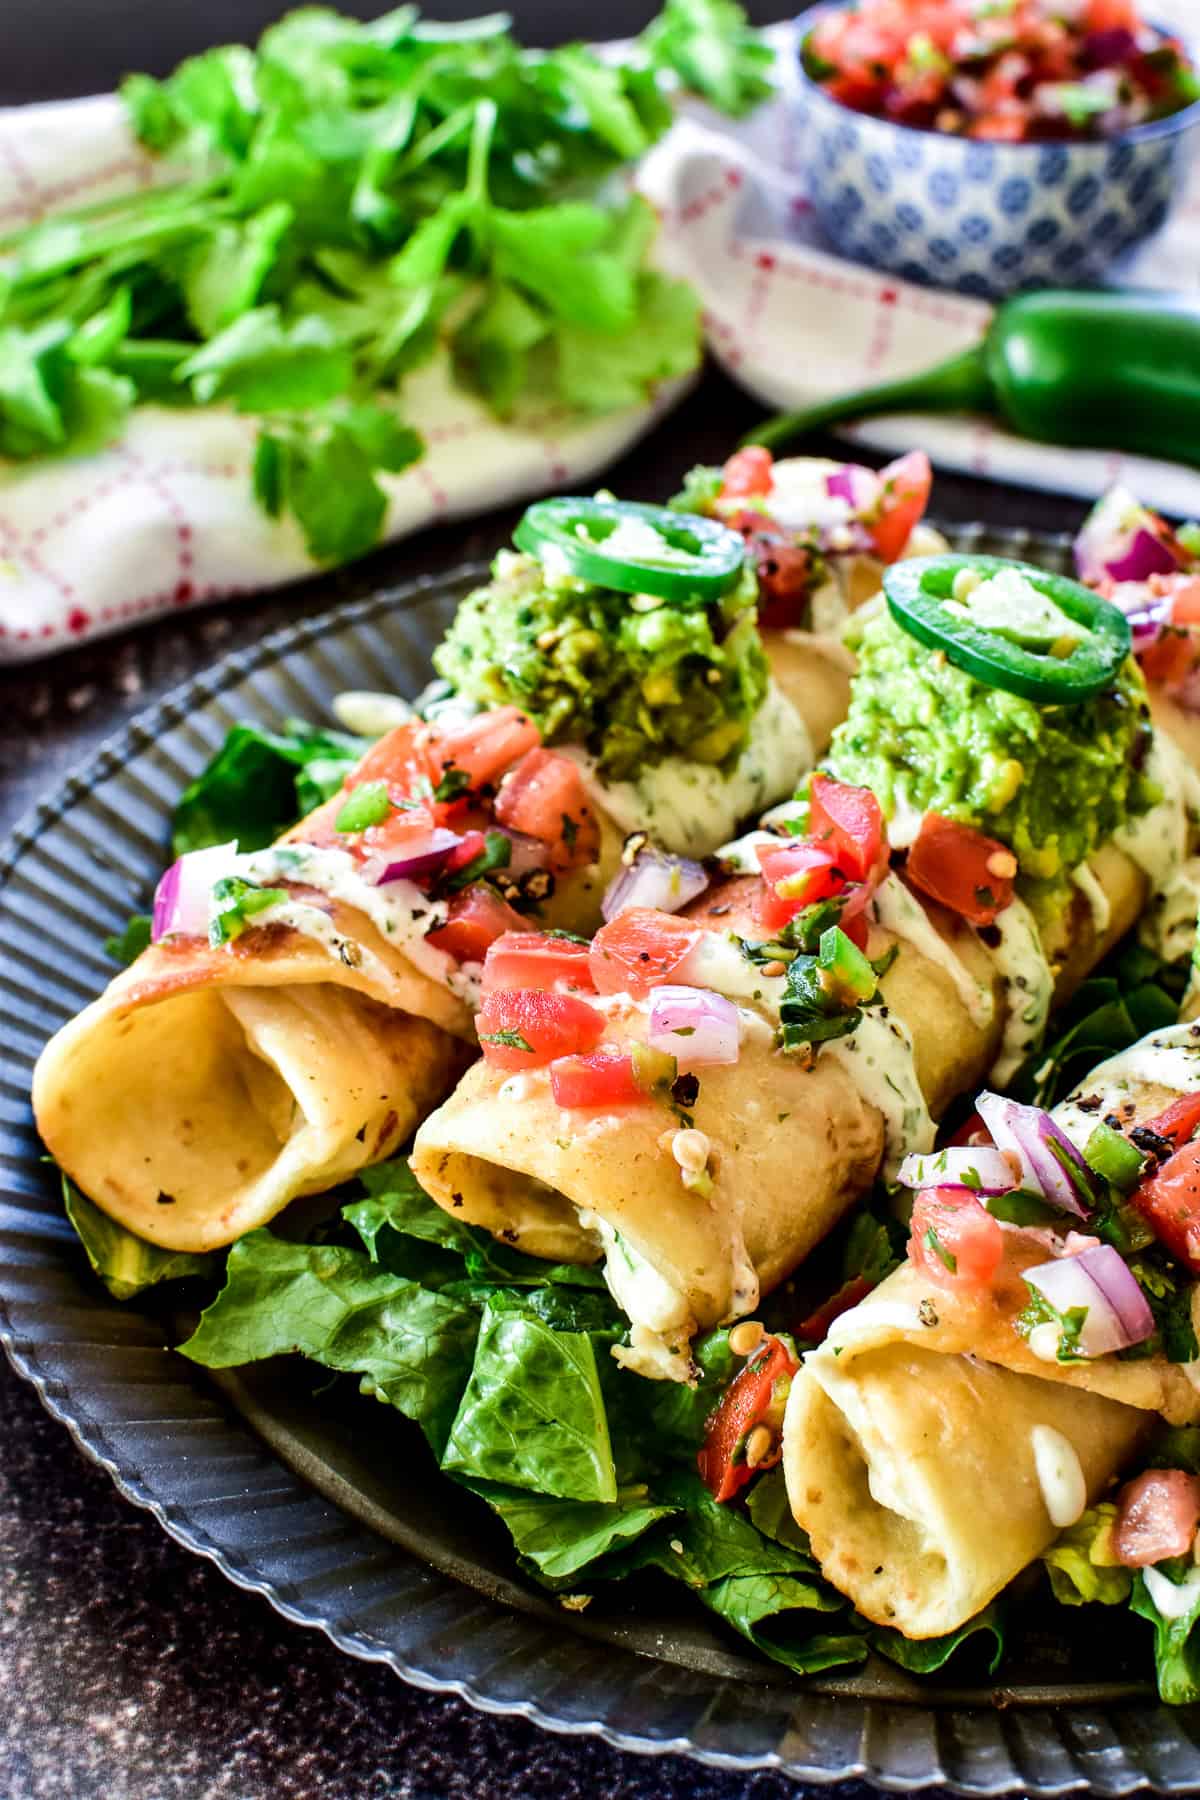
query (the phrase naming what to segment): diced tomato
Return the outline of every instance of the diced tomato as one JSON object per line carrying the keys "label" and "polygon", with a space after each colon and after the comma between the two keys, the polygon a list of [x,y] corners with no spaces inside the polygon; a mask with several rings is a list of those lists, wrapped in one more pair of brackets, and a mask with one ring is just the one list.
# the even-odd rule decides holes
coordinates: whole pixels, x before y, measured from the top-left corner
{"label": "diced tomato", "polygon": [[760,845],[756,848],[765,883],[758,899],[758,914],[761,925],[769,934],[777,931],[807,906],[841,893],[847,885],[847,873],[839,863],[836,850],[806,840],[778,847]]}
{"label": "diced tomato", "polygon": [[1177,1469],[1151,1469],[1121,1487],[1117,1500],[1118,1511],[1113,1536],[1113,1549],[1119,1562],[1128,1567],[1147,1567],[1168,1558],[1186,1555],[1191,1550],[1200,1518],[1200,1478]]}
{"label": "diced tomato", "polygon": [[912,884],[976,926],[988,926],[1013,902],[1016,860],[1007,847],[967,825],[930,812],[924,816],[918,835],[909,852],[905,871]]}
{"label": "diced tomato", "polygon": [[1088,0],[1084,17],[1085,29],[1092,32],[1116,30],[1127,30],[1135,33],[1141,28],[1137,0]]}
{"label": "diced tomato", "polygon": [[[707,1423],[705,1441],[696,1461],[700,1476],[718,1503],[732,1499],[754,1474],[777,1464],[782,1453],[782,1416],[788,1392],[800,1365],[778,1338],[768,1336],[730,1385]],[[774,1439],[769,1454],[751,1467],[745,1459],[746,1440],[758,1424],[766,1424]]]}
{"label": "diced tomato", "polygon": [[600,837],[596,816],[588,800],[581,772],[574,760],[557,753],[540,748],[529,751],[499,789],[495,805],[497,821],[514,831],[536,838],[550,846],[552,865],[560,869],[594,862],[599,850]]}
{"label": "diced tomato", "polygon": [[723,484],[721,495],[722,499],[755,496],[764,497],[770,493],[773,485],[773,457],[769,449],[761,446],[749,446],[734,453],[726,462],[723,469]]}
{"label": "diced tomato", "polygon": [[345,788],[352,789],[364,783],[383,780],[394,799],[425,799],[441,778],[441,767],[434,753],[437,737],[429,726],[419,721],[411,721],[396,727],[376,742],[346,779]]}
{"label": "diced tomato", "polygon": [[1200,658],[1200,640],[1191,630],[1173,625],[1164,628],[1155,640],[1139,653],[1139,661],[1147,680],[1167,685],[1181,683],[1190,675]]}
{"label": "diced tomato", "polygon": [[475,1021],[485,1062],[505,1070],[527,1069],[594,1049],[605,1031],[605,1017],[585,1001],[568,994],[531,990],[504,990],[487,994]]}
{"label": "diced tomato", "polygon": [[882,560],[891,563],[900,557],[914,528],[923,516],[928,504],[933,478],[929,457],[922,451],[912,451],[880,470],[884,491],[879,518],[869,527],[877,552]]}
{"label": "diced tomato", "polygon": [[399,860],[406,851],[426,844],[437,823],[436,808],[418,804],[395,807],[380,824],[369,827],[360,833],[341,838],[341,842],[350,846],[364,857],[393,852]]}
{"label": "diced tomato", "polygon": [[1194,626],[1200,623],[1200,576],[1180,574],[1152,578],[1151,587],[1160,587],[1171,594],[1171,618],[1173,623],[1180,626]]}
{"label": "diced tomato", "polygon": [[1132,1202],[1162,1243],[1194,1273],[1200,1274],[1200,1141],[1184,1145],[1152,1175],[1143,1181],[1131,1196]]}
{"label": "diced tomato", "polygon": [[924,1275],[943,1286],[965,1289],[982,1289],[991,1285],[1003,1257],[1003,1234],[1000,1224],[975,1196],[945,1187],[919,1191],[914,1202],[907,1256]]}
{"label": "diced tomato", "polygon": [[1023,142],[1026,138],[1029,121],[1029,110],[1022,105],[1007,112],[993,112],[982,115],[972,122],[967,135],[980,140],[998,142]]}
{"label": "diced tomato", "polygon": [[820,844],[833,846],[840,864],[851,880],[864,881],[881,877],[887,866],[887,843],[882,812],[878,800],[871,790],[840,781],[818,772],[810,780],[809,836]]}
{"label": "diced tomato", "polygon": [[602,927],[593,940],[589,960],[594,983],[599,994],[624,993],[636,999],[644,998],[654,987],[675,980],[682,964],[704,935],[704,928],[683,918],[648,908],[630,908]]}
{"label": "diced tomato", "polygon": [[450,767],[464,770],[470,776],[472,788],[495,784],[503,773],[521,758],[541,744],[541,734],[533,721],[517,707],[508,705],[485,712],[440,737],[434,748],[438,769],[437,780]]}
{"label": "diced tomato", "polygon": [[595,1109],[614,1109],[646,1103],[650,1096],[636,1081],[631,1055],[598,1051],[594,1053],[557,1058],[551,1065],[550,1073],[552,1093],[556,1103],[562,1108]]}
{"label": "diced tomato", "polygon": [[486,957],[483,976],[483,993],[514,988],[548,990],[564,987],[584,991],[595,991],[589,963],[589,945],[538,932],[508,931],[489,946]]}
{"label": "diced tomato", "polygon": [[1171,1142],[1178,1151],[1200,1130],[1200,1091],[1180,1097],[1152,1119],[1144,1122],[1144,1127],[1156,1136]]}
{"label": "diced tomato", "polygon": [[808,1343],[822,1343],[835,1320],[856,1305],[871,1292],[876,1284],[862,1274],[849,1279],[828,1299],[805,1318],[796,1328],[796,1336]]}
{"label": "diced tomato", "polygon": [[759,515],[739,514],[736,522],[728,521],[746,539],[747,553],[754,565],[758,588],[758,623],[763,630],[780,630],[803,626],[806,622],[806,609],[813,583],[814,565],[813,553],[809,545],[794,543],[784,531]]}
{"label": "diced tomato", "polygon": [[970,1114],[946,1141],[949,1145],[969,1147],[990,1145],[993,1141],[990,1132],[978,1112],[973,1110]]}
{"label": "diced tomato", "polygon": [[522,931],[524,924],[522,918],[485,883],[478,881],[450,899],[446,924],[429,933],[427,940],[434,947],[450,955],[460,962],[482,962],[491,944],[506,933]]}
{"label": "diced tomato", "polygon": [[461,841],[449,854],[442,869],[442,874],[447,876],[455,873],[474,861],[486,848],[486,836],[484,832],[476,829],[471,829],[462,834]]}

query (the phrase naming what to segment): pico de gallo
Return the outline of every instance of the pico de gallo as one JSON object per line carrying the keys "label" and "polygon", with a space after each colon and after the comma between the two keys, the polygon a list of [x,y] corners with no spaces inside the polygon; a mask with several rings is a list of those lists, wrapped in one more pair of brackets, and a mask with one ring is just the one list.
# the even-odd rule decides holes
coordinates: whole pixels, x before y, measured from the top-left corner
{"label": "pico de gallo", "polygon": [[924,452],[910,452],[878,471],[856,464],[836,464],[813,459],[775,459],[765,446],[748,446],[734,453],[722,467],[696,467],[671,506],[718,519],[741,535],[758,580],[758,621],[765,630],[792,628],[836,629],[847,612],[846,597],[839,587],[837,574],[854,558],[869,557],[876,563],[892,563],[904,554],[925,513],[932,485],[932,468]]}
{"label": "pico de gallo", "polygon": [[1127,490],[1119,486],[1106,493],[1093,508],[1075,540],[1074,551],[1078,576],[1123,610],[1131,627],[1133,650],[1147,678],[1163,685],[1186,709],[1200,710],[1200,524],[1189,522],[1175,527]]}
{"label": "pico de gallo", "polygon": [[540,913],[563,878],[592,863],[599,849],[599,828],[576,763],[544,747],[537,726],[515,707],[501,707],[445,730],[419,719],[399,724],[377,741],[346,774],[339,790],[275,846],[239,853],[236,841],[187,852],[164,874],[156,893],[150,937],[157,943],[207,937],[212,949],[236,946],[246,932],[281,926],[320,938],[344,960],[362,954],[329,923],[331,901],[356,906],[429,972],[451,978],[455,966],[480,964],[494,940],[521,931],[525,914]]}
{"label": "pico de gallo", "polygon": [[804,71],[841,105],[917,129],[1009,143],[1106,138],[1174,114],[1200,98],[1200,82],[1183,42],[1146,22],[1135,0],[1002,0],[855,0],[854,4],[825,11],[804,38]]}

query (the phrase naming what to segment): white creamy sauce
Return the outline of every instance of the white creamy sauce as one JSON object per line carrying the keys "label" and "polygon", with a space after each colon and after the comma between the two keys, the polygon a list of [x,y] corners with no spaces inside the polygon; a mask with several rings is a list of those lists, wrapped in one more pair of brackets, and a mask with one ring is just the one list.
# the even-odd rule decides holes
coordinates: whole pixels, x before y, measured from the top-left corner
{"label": "white creamy sauce", "polygon": [[1091,911],[1094,931],[1099,938],[1107,931],[1111,920],[1111,905],[1104,889],[1089,864],[1083,863],[1071,872],[1071,882],[1087,901]]}
{"label": "white creamy sauce", "polygon": [[901,777],[898,777],[894,785],[890,812],[887,824],[887,834],[889,843],[893,849],[906,849],[911,847],[919,834],[925,814],[924,810],[914,805],[909,797]]}
{"label": "white creamy sauce", "polygon": [[1172,1621],[1184,1618],[1194,1610],[1200,1598],[1200,1568],[1192,1568],[1180,1583],[1174,1583],[1158,1568],[1152,1566],[1142,1569],[1143,1579],[1148,1593],[1156,1609],[1163,1618]]}
{"label": "white creamy sauce", "polygon": [[745,956],[734,936],[707,931],[678,969],[680,982],[700,988],[712,989],[735,1001],[762,1008],[776,1021],[786,990],[786,975],[770,976]]}
{"label": "white creamy sauce", "polygon": [[754,829],[740,837],[720,846],[716,853],[728,873],[738,875],[757,875],[761,873],[757,852],[759,847],[780,848],[786,846],[788,840],[769,830]]}
{"label": "white creamy sauce", "polygon": [[[429,943],[426,934],[446,920],[445,904],[431,900],[412,882],[397,879],[377,886],[364,879],[354,858],[348,851],[289,842],[237,857],[235,873],[265,888],[287,881],[303,884],[364,913],[382,937],[396,944],[420,971],[468,1001],[476,1002],[480,972],[470,964],[460,968],[452,958]],[[324,943],[332,927],[326,915],[309,902],[290,901],[253,916],[255,923],[285,923]],[[335,945],[328,943],[331,954],[339,954]]]}
{"label": "white creamy sauce", "polygon": [[[1200,778],[1179,749],[1164,733],[1156,731],[1147,765],[1147,776],[1162,790],[1163,800],[1147,812],[1131,820],[1115,835],[1114,843],[1145,872],[1152,891],[1163,892],[1186,859],[1193,823],[1200,812]],[[1155,909],[1152,905],[1147,916],[1152,922]]]}
{"label": "white creamy sauce", "polygon": [[984,944],[1005,986],[1006,1019],[1001,1045],[990,1079],[1003,1087],[1042,1038],[1052,1002],[1054,981],[1033,913],[1016,897],[996,918],[994,928],[1000,935],[1000,943],[994,947]]}
{"label": "white creamy sauce", "polygon": [[885,1007],[865,1011],[861,1023],[851,1035],[822,1043],[819,1054],[831,1058],[843,1067],[865,1102],[882,1113],[885,1124],[885,1151],[882,1171],[886,1180],[894,1181],[903,1157],[910,1152],[928,1152],[934,1145],[936,1130],[916,1076],[912,1040],[903,1022]]}
{"label": "white creamy sauce", "polygon": [[804,720],[772,681],[762,704],[751,721],[749,739],[732,772],[676,755],[647,766],[635,780],[608,782],[598,779],[594,760],[577,747],[563,746],[561,752],[579,763],[592,796],[623,832],[649,831],[658,847],[676,854],[706,855],[732,836],[740,822],[792,791],[813,763],[813,748]]}
{"label": "white creamy sauce", "polygon": [[[1110,1113],[1118,1113],[1128,1102],[1136,1102],[1146,1087],[1157,1087],[1179,1093],[1190,1093],[1200,1089],[1200,1025],[1183,1022],[1150,1034],[1093,1070],[1081,1086],[1054,1110],[1053,1117],[1076,1145],[1082,1149],[1098,1121]],[[1099,1101],[1100,1105],[1078,1106],[1078,1100]]]}
{"label": "white creamy sauce", "polygon": [[1070,1441],[1055,1428],[1038,1424],[1031,1429],[1030,1438],[1037,1478],[1050,1521],[1059,1529],[1064,1529],[1078,1522],[1087,1507],[1086,1483],[1078,1455]]}
{"label": "white creamy sauce", "polygon": [[621,1236],[609,1222],[591,1210],[579,1209],[578,1216],[581,1227],[598,1239],[605,1252],[603,1275],[613,1299],[631,1321],[631,1346],[614,1346],[613,1355],[620,1364],[652,1379],[689,1380],[692,1362],[686,1348],[692,1322],[688,1300]]}
{"label": "white creamy sauce", "polygon": [[1139,925],[1139,940],[1165,961],[1171,964],[1191,957],[1196,941],[1197,917],[1200,912],[1200,857],[1190,857],[1181,863],[1170,878],[1154,893]]}
{"label": "white creamy sauce", "polygon": [[994,1003],[991,992],[978,982],[952,947],[935,927],[924,908],[895,874],[890,874],[878,889],[872,901],[872,911],[877,922],[915,950],[924,958],[942,968],[951,978],[973,1023],[986,1024],[993,1015]]}

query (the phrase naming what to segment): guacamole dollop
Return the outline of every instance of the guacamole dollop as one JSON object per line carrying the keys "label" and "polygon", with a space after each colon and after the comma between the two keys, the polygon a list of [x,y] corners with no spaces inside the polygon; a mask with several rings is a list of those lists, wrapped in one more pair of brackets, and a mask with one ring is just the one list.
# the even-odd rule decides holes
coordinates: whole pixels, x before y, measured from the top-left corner
{"label": "guacamole dollop", "polygon": [[525,554],[501,551],[490,582],[467,597],[432,660],[439,674],[456,690],[484,707],[515,703],[532,716],[547,742],[579,743],[597,757],[600,774],[613,779],[630,779],[644,766],[676,753],[714,766],[733,763],[746,745],[751,721],[767,694],[768,667],[755,624],[756,587],[752,572],[718,602],[687,606],[594,586]]}
{"label": "guacamole dollop", "polygon": [[889,821],[931,811],[975,826],[1013,849],[1020,867],[1018,884],[1028,899],[1043,897],[1131,818],[1147,810],[1161,796],[1142,770],[1152,737],[1143,679],[1132,658],[1121,668],[1110,690],[1076,705],[1043,706],[980,681],[909,635],[882,610],[861,625],[856,646],[859,663],[848,716],[836,731],[825,764],[837,778],[873,789]]}

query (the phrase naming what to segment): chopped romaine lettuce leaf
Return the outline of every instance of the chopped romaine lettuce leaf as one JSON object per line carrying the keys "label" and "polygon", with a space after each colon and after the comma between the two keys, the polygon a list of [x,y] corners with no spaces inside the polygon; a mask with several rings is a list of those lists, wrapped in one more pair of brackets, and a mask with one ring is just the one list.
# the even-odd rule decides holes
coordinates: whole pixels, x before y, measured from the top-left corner
{"label": "chopped romaine lettuce leaf", "polygon": [[484,1308],[473,1369],[443,1455],[443,1467],[452,1473],[515,1486],[566,1499],[613,1503],[617,1496],[617,1484],[595,1348],[588,1333],[559,1330],[523,1309],[502,1310],[489,1302]]}
{"label": "chopped romaine lettuce leaf", "polygon": [[1066,1529],[1043,1555],[1054,1596],[1061,1603],[1072,1606],[1095,1602],[1109,1605],[1122,1603],[1129,1598],[1132,1586],[1132,1572],[1117,1561],[1112,1542],[1118,1508],[1110,1502],[1088,1509],[1076,1524]]}
{"label": "chopped romaine lettuce leaf", "polygon": [[[193,1254],[161,1248],[141,1239],[94,1206],[64,1174],[62,1178],[64,1208],[78,1236],[93,1270],[116,1301],[126,1301],[165,1281],[214,1277],[220,1268],[220,1254]],[[170,1195],[159,1196],[164,1208],[172,1204]]]}
{"label": "chopped romaine lettuce leaf", "polygon": [[122,931],[107,938],[104,944],[105,953],[115,961],[127,967],[150,945],[152,924],[151,915],[135,914],[130,917]]}
{"label": "chopped romaine lettuce leaf", "polygon": [[246,724],[233,727],[217,755],[179,797],[172,819],[172,843],[176,855],[237,839],[240,851],[262,848],[309,811],[339,791],[346,776],[368,749],[371,741],[289,720],[282,732],[270,732]]}
{"label": "chopped romaine lettuce leaf", "polygon": [[362,1388],[419,1422],[437,1453],[443,1449],[469,1377],[478,1324],[477,1309],[376,1267],[363,1253],[334,1245],[292,1244],[261,1228],[237,1241],[229,1253],[225,1285],[181,1350],[189,1359],[209,1367],[229,1367],[295,1351],[330,1369],[360,1375]]}

